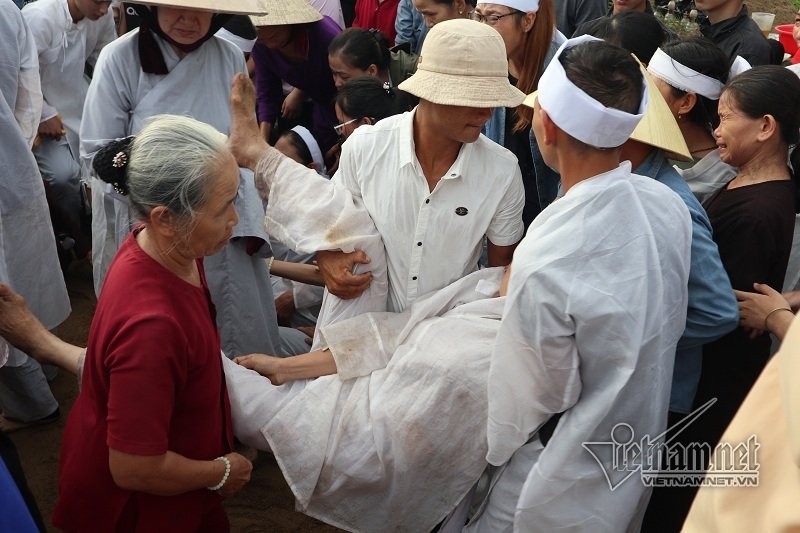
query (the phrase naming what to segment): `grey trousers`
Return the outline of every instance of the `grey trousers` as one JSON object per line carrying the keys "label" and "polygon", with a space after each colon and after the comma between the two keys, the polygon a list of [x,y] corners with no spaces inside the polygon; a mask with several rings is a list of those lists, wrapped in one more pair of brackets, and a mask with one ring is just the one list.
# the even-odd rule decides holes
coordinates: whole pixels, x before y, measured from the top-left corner
{"label": "grey trousers", "polygon": [[9,349],[18,351],[18,355],[23,355],[25,360],[20,366],[3,366],[0,370],[0,406],[5,416],[24,422],[31,422],[45,417],[53,413],[58,407],[58,403],[53,395],[41,366],[38,362],[12,347]]}
{"label": "grey trousers", "polygon": [[80,230],[80,218],[82,206],[82,191],[80,181],[80,167],[72,153],[68,142],[65,137],[60,139],[43,138],[40,145],[33,150],[39,169],[46,186],[46,193],[48,202],[55,218],[54,223],[60,229],[71,235],[77,235]]}

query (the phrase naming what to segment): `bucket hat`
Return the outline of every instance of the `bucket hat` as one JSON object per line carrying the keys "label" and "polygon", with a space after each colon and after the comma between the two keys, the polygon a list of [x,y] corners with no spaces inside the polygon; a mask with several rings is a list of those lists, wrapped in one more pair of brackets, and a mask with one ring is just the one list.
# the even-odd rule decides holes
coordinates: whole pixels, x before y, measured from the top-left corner
{"label": "bucket hat", "polygon": [[433,103],[481,108],[520,106],[526,95],[509,83],[505,43],[499,33],[487,25],[467,19],[455,19],[436,24],[426,36],[419,58],[416,72],[397,87],[402,90]]}

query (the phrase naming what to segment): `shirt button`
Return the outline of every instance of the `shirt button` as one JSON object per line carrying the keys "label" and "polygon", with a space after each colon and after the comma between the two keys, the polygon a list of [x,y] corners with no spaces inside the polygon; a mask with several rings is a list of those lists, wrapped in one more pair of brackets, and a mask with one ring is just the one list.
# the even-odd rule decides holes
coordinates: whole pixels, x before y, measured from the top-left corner
{"label": "shirt button", "polygon": [[425,203],[428,204],[430,203],[430,199],[426,199]]}
{"label": "shirt button", "polygon": [[422,242],[417,242],[417,246],[422,246]]}
{"label": "shirt button", "polygon": [[412,279],[413,280],[417,280],[417,276],[413,276]]}

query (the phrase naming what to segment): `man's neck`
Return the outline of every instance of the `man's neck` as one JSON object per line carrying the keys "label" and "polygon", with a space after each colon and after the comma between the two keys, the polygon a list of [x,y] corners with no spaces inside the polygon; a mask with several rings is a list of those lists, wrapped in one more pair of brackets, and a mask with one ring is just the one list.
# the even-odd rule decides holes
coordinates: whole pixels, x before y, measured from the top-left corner
{"label": "man's neck", "polygon": [[565,194],[574,186],[580,182],[615,169],[620,165],[620,153],[619,149],[604,151],[590,149],[588,150],[576,150],[571,154],[567,154],[561,158],[560,171],[562,187]]}
{"label": "man's neck", "polygon": [[463,143],[446,138],[440,135],[434,124],[429,123],[428,118],[418,107],[414,115],[413,126],[413,132],[415,152],[429,186],[429,190],[432,191],[446,171],[450,168],[457,158]]}
{"label": "man's neck", "polygon": [[735,1],[730,1],[710,11],[705,12],[711,25],[736,17],[742,9],[743,3]]}
{"label": "man's neck", "polygon": [[77,23],[85,17],[78,8],[74,0],[67,0],[67,4],[70,15],[72,19],[73,23]]}

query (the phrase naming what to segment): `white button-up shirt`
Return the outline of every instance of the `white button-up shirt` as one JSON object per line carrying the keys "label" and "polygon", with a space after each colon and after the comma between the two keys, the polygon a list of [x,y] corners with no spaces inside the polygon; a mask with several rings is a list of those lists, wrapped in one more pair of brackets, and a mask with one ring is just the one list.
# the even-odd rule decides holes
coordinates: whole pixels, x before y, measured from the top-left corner
{"label": "white button-up shirt", "polygon": [[388,261],[390,310],[401,311],[419,296],[442,288],[477,269],[484,235],[495,245],[508,246],[518,243],[525,232],[521,216],[524,203],[524,189],[516,157],[509,151],[481,135],[476,142],[463,145],[454,163],[431,192],[415,152],[412,112],[385,119],[373,126],[360,126],[343,146],[339,169],[333,179],[334,183],[345,186],[354,196],[362,199],[384,242]]}

